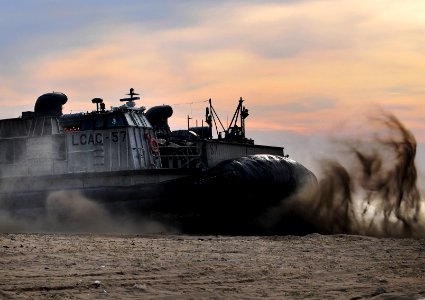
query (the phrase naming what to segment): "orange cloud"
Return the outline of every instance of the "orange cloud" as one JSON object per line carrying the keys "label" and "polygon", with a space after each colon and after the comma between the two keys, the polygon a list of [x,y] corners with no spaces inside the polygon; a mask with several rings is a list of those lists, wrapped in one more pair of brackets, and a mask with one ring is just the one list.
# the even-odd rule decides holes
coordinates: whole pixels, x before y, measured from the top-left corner
{"label": "orange cloud", "polygon": [[[381,0],[370,2],[336,1],[304,1],[289,3],[235,5],[230,3],[213,6],[204,11],[197,11],[199,22],[189,26],[151,30],[138,23],[111,24],[102,29],[100,25],[88,30],[76,29],[77,33],[88,32],[96,42],[79,47],[45,55],[25,67],[25,77],[7,81],[13,88],[2,87],[1,105],[6,106],[9,101],[19,100],[31,109],[34,101],[41,93],[57,90],[66,93],[70,99],[65,108],[66,112],[93,109],[90,99],[102,96],[108,106],[121,104],[117,101],[132,87],[142,94],[140,105],[151,106],[165,103],[174,105],[175,111],[173,122],[175,127],[186,127],[186,116],[190,114],[200,121],[203,117],[205,105],[178,105],[184,103],[212,98],[215,106],[225,119],[233,114],[239,97],[243,97],[248,108],[256,106],[247,122],[254,129],[309,134],[324,131],[338,120],[348,118],[357,107],[366,107],[378,104],[393,110],[425,142],[425,129],[423,124],[425,89],[423,85],[423,71],[425,67],[423,40],[425,22],[421,13],[425,8],[423,1],[403,1]],[[312,111],[312,102],[330,98],[332,106],[318,106]],[[17,89],[19,85],[30,86],[22,92]],[[293,103],[299,103],[296,111]]]}

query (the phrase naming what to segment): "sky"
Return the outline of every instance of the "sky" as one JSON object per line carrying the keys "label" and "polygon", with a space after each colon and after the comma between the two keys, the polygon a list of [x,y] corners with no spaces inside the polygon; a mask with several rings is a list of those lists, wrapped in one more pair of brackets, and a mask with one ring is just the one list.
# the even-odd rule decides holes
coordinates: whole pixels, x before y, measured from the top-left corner
{"label": "sky", "polygon": [[64,113],[94,110],[91,98],[102,97],[107,107],[122,105],[119,101],[132,88],[141,95],[138,106],[172,105],[174,113],[169,122],[172,129],[185,128],[189,114],[193,125],[203,119],[206,105],[209,98],[224,124],[229,123],[241,96],[250,114],[246,121],[247,134],[258,143],[284,146],[294,158],[310,163],[314,156],[309,154],[325,149],[321,144],[348,122],[362,118],[379,107],[397,116],[414,134],[419,144],[418,160],[425,165],[423,146],[425,142],[425,84],[425,0],[317,0],[185,1],[75,0],[71,1],[33,0],[1,1],[0,13],[0,118],[18,117],[22,111],[32,110],[38,96],[52,91],[65,93],[69,99],[64,108]]}

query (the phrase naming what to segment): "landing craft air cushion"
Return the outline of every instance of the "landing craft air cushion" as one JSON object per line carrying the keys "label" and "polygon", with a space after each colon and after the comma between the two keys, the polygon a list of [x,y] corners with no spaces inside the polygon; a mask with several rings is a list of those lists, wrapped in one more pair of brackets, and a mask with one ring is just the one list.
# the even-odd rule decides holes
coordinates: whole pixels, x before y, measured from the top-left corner
{"label": "landing craft air cushion", "polygon": [[[210,100],[206,110],[204,126],[171,131],[167,120],[174,114],[170,105],[154,106],[147,110],[143,107],[136,107],[137,94],[131,88],[128,97],[119,100],[125,104],[106,110],[102,98],[94,98],[91,102],[97,106],[92,112],[67,114],[62,114],[62,106],[69,100],[65,94],[56,92],[44,94],[38,98],[33,111],[26,111],[18,118],[0,120],[0,208],[16,215],[44,214],[48,194],[58,191],[78,192],[115,213],[131,213],[139,218],[149,217],[174,224],[187,231],[198,230],[214,231],[227,230],[237,232],[257,229],[260,215],[303,187],[317,183],[314,174],[302,165],[285,156],[283,147],[256,145],[253,140],[245,137],[245,120],[249,115],[241,98],[231,122],[226,130],[222,124]],[[221,124],[223,131],[219,132],[216,125]],[[217,137],[212,137],[215,126]]]}

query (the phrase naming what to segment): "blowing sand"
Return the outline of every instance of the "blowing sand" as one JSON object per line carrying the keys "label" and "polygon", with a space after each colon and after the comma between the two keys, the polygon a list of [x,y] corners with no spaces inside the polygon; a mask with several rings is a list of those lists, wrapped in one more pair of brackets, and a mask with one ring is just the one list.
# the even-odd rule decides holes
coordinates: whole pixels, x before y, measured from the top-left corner
{"label": "blowing sand", "polygon": [[5,299],[43,299],[48,298],[107,299],[256,299],[260,298],[281,299],[418,299],[425,298],[425,239],[398,239],[345,235],[272,236],[265,237],[253,236],[197,236],[160,234],[152,235],[30,234],[0,234],[0,296]]}

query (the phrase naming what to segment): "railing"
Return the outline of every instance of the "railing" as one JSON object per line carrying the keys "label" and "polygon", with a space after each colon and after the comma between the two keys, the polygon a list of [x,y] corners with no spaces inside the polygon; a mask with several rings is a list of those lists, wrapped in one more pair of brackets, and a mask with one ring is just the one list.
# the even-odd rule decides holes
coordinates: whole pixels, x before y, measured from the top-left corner
{"label": "railing", "polygon": [[197,146],[180,146],[176,147],[170,146],[161,146],[160,151],[161,163],[163,168],[199,168],[201,161],[201,152]]}

